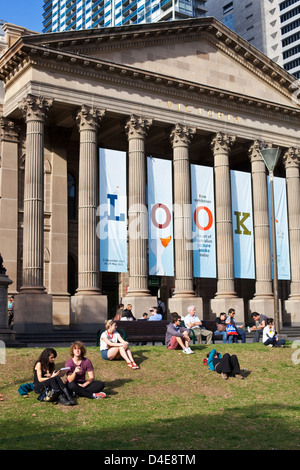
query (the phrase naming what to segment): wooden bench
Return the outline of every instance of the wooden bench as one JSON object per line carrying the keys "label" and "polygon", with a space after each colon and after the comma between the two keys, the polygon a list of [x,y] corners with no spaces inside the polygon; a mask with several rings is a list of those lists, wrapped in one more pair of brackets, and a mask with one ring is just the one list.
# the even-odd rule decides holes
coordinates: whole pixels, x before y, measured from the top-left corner
{"label": "wooden bench", "polygon": [[160,342],[165,343],[165,338],[167,326],[170,322],[166,320],[156,321],[141,321],[137,320],[135,321],[116,321],[117,327],[117,331],[122,335],[123,339],[129,342]]}

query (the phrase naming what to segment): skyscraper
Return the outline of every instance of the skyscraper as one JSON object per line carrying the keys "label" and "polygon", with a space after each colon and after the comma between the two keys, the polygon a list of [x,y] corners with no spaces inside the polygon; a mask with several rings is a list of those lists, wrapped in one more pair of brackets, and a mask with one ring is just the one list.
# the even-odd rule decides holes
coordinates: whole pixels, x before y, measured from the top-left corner
{"label": "skyscraper", "polygon": [[205,6],[206,0],[78,0],[44,0],[43,27],[43,33],[95,28],[155,22],[194,17],[204,16],[206,12]]}
{"label": "skyscraper", "polygon": [[300,78],[300,0],[230,0],[206,0],[207,16],[213,16],[222,22],[241,36],[266,55],[272,60],[283,67],[296,78]]}

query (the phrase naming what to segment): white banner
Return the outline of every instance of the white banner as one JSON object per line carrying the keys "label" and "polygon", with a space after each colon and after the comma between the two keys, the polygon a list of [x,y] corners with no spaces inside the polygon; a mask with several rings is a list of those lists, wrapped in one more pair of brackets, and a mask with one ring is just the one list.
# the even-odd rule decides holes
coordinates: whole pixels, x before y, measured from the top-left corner
{"label": "white banner", "polygon": [[147,191],[148,207],[149,229],[149,274],[160,276],[174,276],[174,259],[173,228],[172,199],[172,161],[148,157],[147,160],[147,172],[148,180]]}
{"label": "white banner", "polygon": [[97,228],[97,233],[100,240],[100,271],[109,272],[127,272],[127,228],[126,217],[127,209],[126,186],[126,152],[114,151],[115,150],[100,149],[100,161],[99,168],[100,176],[99,180],[100,188],[100,203],[99,210],[100,221]]}
{"label": "white banner", "polygon": [[[287,207],[286,184],[285,178],[274,177],[273,188],[274,186],[274,195],[275,217],[277,261],[278,280],[290,280],[290,266],[289,243],[288,222]],[[268,192],[269,214],[270,237],[271,257],[272,255],[272,240],[271,197],[269,177],[268,178]],[[272,263],[272,277],[273,275],[273,261]]]}
{"label": "white banner", "polygon": [[253,219],[252,200],[251,173],[230,170],[231,182],[232,213],[233,235],[234,263],[234,275],[236,278],[247,279],[255,279],[254,237],[253,234]]}
{"label": "white banner", "polygon": [[194,277],[211,278],[216,278],[216,245],[215,228],[214,205],[214,181],[213,168],[197,165],[191,165],[191,197],[192,203],[193,225],[193,269]]}

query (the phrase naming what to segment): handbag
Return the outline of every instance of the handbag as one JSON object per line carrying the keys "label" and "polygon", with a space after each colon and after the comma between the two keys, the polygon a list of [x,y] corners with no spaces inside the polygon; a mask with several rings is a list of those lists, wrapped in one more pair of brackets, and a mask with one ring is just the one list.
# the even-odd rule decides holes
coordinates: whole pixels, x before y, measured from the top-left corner
{"label": "handbag", "polygon": [[236,330],[231,324],[227,324],[227,328],[226,329],[227,335],[238,335],[237,331]]}
{"label": "handbag", "polygon": [[226,331],[226,324],[222,323],[218,324],[217,325],[217,331],[219,332]]}

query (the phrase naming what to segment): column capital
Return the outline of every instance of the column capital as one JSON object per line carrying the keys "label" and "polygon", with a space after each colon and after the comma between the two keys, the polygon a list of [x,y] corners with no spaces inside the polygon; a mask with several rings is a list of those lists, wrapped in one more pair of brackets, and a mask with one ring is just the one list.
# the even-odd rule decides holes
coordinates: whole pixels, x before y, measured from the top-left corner
{"label": "column capital", "polygon": [[83,104],[80,109],[76,112],[75,117],[76,122],[78,126],[79,131],[86,130],[97,130],[101,121],[105,114],[105,110],[88,106]]}
{"label": "column capital", "polygon": [[178,146],[184,146],[188,147],[189,146],[194,135],[196,131],[196,128],[176,123],[172,130],[170,134],[170,140],[173,147]]}
{"label": "column capital", "polygon": [[266,148],[266,143],[258,139],[256,140],[254,140],[250,145],[248,151],[248,155],[251,162],[252,163],[255,161],[263,161],[262,156],[260,152],[261,149]]}
{"label": "column capital", "polygon": [[223,152],[229,153],[233,145],[236,140],[236,136],[219,132],[217,132],[213,138],[211,142],[211,148],[214,154],[221,153],[225,153]]}
{"label": "column capital", "polygon": [[147,118],[143,116],[137,116],[133,114],[132,114],[126,123],[125,128],[126,134],[127,132],[128,139],[133,138],[144,138],[146,135],[153,121],[151,118]]}
{"label": "column capital", "polygon": [[28,122],[29,121],[36,121],[36,120],[44,122],[46,118],[48,112],[53,103],[53,100],[45,98],[41,96],[36,96],[29,94],[21,100],[19,104],[19,109],[22,111],[24,119]]}
{"label": "column capital", "polygon": [[291,167],[295,167],[299,168],[300,158],[299,149],[294,147],[290,147],[284,154],[283,157],[283,161],[285,168],[286,169]]}

